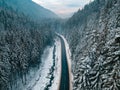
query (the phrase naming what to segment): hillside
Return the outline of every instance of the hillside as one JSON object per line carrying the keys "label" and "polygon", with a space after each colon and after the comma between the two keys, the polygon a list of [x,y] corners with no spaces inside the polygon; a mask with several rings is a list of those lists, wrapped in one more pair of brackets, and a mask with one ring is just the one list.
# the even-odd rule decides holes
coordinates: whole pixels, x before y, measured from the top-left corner
{"label": "hillside", "polygon": [[[60,19],[57,15],[50,11],[35,3],[30,0],[0,0],[0,90],[24,90],[25,88],[28,90],[34,90],[33,87],[37,90],[42,88],[46,90],[51,87],[52,83],[56,82],[60,82],[59,79],[54,79],[54,75],[56,74],[57,78],[59,78],[61,72],[63,77],[68,75],[72,79],[71,75],[65,74],[64,73],[64,67],[60,68],[61,65],[66,66],[65,68],[68,68],[66,64],[70,65],[71,64],[66,62],[60,63],[60,62],[64,60],[71,59],[72,69],[69,74],[73,73],[73,83],[72,81],[73,86],[73,90],[120,90],[120,0],[95,0],[87,5],[82,9],[77,11],[71,18],[63,20],[64,19]],[[57,31],[61,34],[67,39],[68,43],[65,48],[58,38]],[[60,84],[59,83],[55,84],[55,87],[59,86],[63,84],[62,88],[66,88],[63,86],[70,81],[65,78],[63,80],[68,80]],[[66,59],[66,54],[72,56]],[[59,55],[57,58],[57,54],[63,54],[63,56]],[[59,72],[57,75],[54,71]],[[37,75],[34,74],[38,71]],[[57,60],[61,60],[59,63]],[[44,64],[41,62],[44,61]],[[71,49],[71,53],[69,52]]]}
{"label": "hillside", "polygon": [[[31,69],[35,68],[40,65],[41,61],[41,56],[46,46],[51,45],[53,42],[54,33],[53,32],[48,24],[42,22],[42,25],[37,22],[33,21],[30,17],[28,17],[21,12],[16,11],[11,7],[5,4],[3,4],[7,6],[0,6],[0,90],[22,90],[17,88],[20,88],[21,84],[25,85],[28,80],[28,77],[26,77],[26,74],[28,74],[30,69],[33,68]],[[3,3],[1,0],[0,3]],[[9,1],[13,1],[15,0],[11,0]],[[20,82],[22,83],[18,83],[18,81]]]}
{"label": "hillside", "polygon": [[53,18],[58,18],[58,16],[56,14],[49,10],[44,8],[44,7],[41,6],[35,3],[31,0],[2,0],[0,1],[1,3],[2,1],[1,6],[4,6],[5,8],[6,5],[12,8],[13,10],[24,13],[25,15],[37,20],[45,19],[46,17],[46,19]]}
{"label": "hillside", "polygon": [[85,6],[84,9],[80,10],[73,15],[66,23],[64,26],[64,34],[69,42],[72,54],[72,70],[74,77],[73,86],[73,90],[120,90],[120,41],[120,1],[118,0],[93,0],[95,1]]}

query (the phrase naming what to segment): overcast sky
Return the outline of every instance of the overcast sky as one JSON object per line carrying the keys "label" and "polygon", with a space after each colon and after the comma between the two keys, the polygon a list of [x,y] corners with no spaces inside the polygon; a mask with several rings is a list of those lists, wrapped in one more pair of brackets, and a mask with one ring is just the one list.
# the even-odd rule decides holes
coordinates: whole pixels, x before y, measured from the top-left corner
{"label": "overcast sky", "polygon": [[80,8],[80,9],[84,7],[84,5],[88,4],[90,1],[94,1],[92,0],[31,0],[33,1],[48,9],[49,9],[54,12],[59,16],[65,18],[70,16]]}

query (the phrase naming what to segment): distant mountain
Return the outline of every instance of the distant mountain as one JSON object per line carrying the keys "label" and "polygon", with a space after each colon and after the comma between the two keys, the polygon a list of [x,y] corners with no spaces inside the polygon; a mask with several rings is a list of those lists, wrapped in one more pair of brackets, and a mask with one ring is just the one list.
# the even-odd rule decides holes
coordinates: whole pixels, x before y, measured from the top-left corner
{"label": "distant mountain", "polygon": [[[38,20],[48,18],[46,19],[51,18],[58,18],[58,16],[56,14],[49,10],[44,8],[44,7],[41,6],[35,3],[31,0],[3,0],[7,5],[11,7],[15,10],[19,12],[21,12],[25,14],[26,16],[30,16],[30,17]],[[6,6],[3,4],[2,4],[2,5]]]}

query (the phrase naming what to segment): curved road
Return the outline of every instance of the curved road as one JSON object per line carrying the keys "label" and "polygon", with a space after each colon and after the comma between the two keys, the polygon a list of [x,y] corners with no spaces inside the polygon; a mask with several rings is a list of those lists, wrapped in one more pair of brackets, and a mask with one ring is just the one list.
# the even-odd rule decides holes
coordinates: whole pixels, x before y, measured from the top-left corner
{"label": "curved road", "polygon": [[69,70],[67,60],[66,52],[64,40],[59,36],[61,41],[62,48],[61,49],[62,60],[61,65],[62,63],[61,68],[61,77],[60,86],[59,90],[69,90],[70,85],[69,84]]}

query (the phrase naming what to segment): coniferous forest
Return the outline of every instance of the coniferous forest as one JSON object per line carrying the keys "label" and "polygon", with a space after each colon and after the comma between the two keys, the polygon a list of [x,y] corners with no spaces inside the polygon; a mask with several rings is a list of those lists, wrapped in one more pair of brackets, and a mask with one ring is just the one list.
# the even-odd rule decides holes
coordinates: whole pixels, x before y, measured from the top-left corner
{"label": "coniferous forest", "polygon": [[[21,80],[21,81],[25,86],[27,83],[27,76],[31,69],[35,68],[35,69],[42,65],[41,57],[46,47],[54,45],[56,37],[58,38],[56,33],[63,35],[66,39],[69,45],[71,53],[71,72],[73,75],[72,88],[74,90],[120,90],[120,0],[95,0],[84,6],[84,8],[79,10],[73,14],[70,18],[66,19],[62,19],[50,10],[46,9],[39,5],[38,5],[30,0],[0,0],[0,90],[17,90],[16,88],[20,87],[17,81]],[[32,90],[31,88],[27,90]]]}

